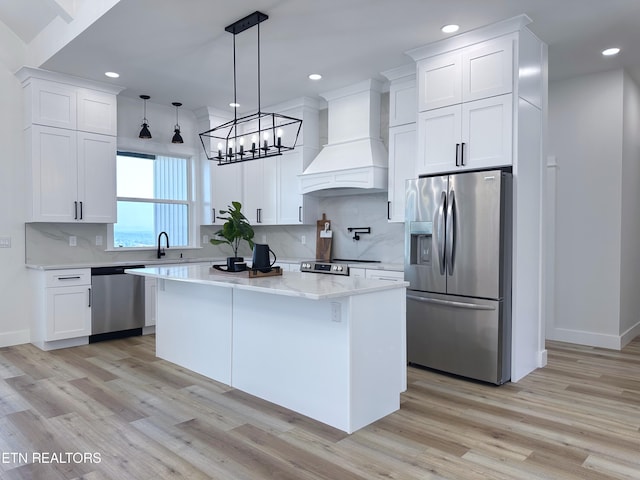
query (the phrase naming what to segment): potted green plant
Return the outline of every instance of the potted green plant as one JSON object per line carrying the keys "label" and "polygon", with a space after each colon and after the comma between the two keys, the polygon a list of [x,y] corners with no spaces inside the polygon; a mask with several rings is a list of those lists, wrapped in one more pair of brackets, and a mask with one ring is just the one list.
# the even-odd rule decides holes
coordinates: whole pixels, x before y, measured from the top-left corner
{"label": "potted green plant", "polygon": [[225,220],[221,230],[215,232],[215,238],[210,239],[210,243],[214,245],[227,244],[231,246],[233,250],[234,256],[227,258],[227,271],[241,271],[246,269],[246,264],[244,264],[244,258],[238,256],[238,251],[241,241],[246,241],[252,250],[254,246],[254,231],[247,219],[241,211],[242,203],[234,201],[227,211],[221,209],[220,214],[227,216],[217,216],[218,219]]}

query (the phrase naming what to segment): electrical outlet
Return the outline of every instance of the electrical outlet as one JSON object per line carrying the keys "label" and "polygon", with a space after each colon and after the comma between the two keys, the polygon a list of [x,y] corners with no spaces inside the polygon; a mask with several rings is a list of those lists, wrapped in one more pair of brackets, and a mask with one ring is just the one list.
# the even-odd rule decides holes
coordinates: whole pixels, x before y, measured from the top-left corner
{"label": "electrical outlet", "polygon": [[306,244],[306,237],[307,236],[303,235],[301,237],[301,244],[304,245]]}
{"label": "electrical outlet", "polygon": [[202,236],[202,244],[205,245],[209,243],[209,236],[205,234],[205,235]]}
{"label": "electrical outlet", "polygon": [[0,239],[0,248],[11,248],[11,237],[9,236],[1,236]]}
{"label": "electrical outlet", "polygon": [[103,244],[103,236],[101,235],[96,235],[95,240],[95,245],[98,246],[102,246]]}
{"label": "electrical outlet", "polygon": [[75,236],[69,236],[69,246],[75,247],[76,245],[77,247],[77,237]]}
{"label": "electrical outlet", "polygon": [[266,234],[263,234],[262,237],[262,242],[263,244],[267,242],[267,239]]}

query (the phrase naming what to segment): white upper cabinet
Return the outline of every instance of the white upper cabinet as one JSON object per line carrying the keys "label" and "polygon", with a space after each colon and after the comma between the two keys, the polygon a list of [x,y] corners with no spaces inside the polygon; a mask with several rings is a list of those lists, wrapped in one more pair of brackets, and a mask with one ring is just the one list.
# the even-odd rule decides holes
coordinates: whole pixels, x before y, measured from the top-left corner
{"label": "white upper cabinet", "polygon": [[317,215],[317,205],[318,201],[316,197],[301,194],[299,176],[303,173],[304,157],[313,158],[318,150],[304,147],[298,147],[295,151],[289,152],[278,158],[277,183],[277,223],[283,225],[307,224],[315,222]]}
{"label": "white upper cabinet", "polygon": [[460,170],[488,168],[511,165],[513,161],[513,104],[514,78],[514,45],[517,39],[513,33],[484,41],[477,41],[465,47],[419,59],[417,63],[418,93],[418,148],[415,175],[433,174]]}
{"label": "white upper cabinet", "polygon": [[52,72],[25,67],[16,73],[23,85],[25,112],[25,140],[30,181],[27,193],[28,222],[69,222],[112,223],[116,221],[116,158],[117,112],[116,95],[122,88],[71,78]]}
{"label": "white upper cabinet", "polygon": [[117,136],[117,103],[115,94],[85,88],[81,88],[68,84],[35,78],[31,78],[24,84],[26,116],[25,114],[26,128],[32,124],[42,125],[114,136]]}
{"label": "white upper cabinet", "polygon": [[39,79],[31,79],[31,81],[25,85],[25,116],[26,126],[33,124],[44,125],[75,130],[77,126],[77,103],[76,88],[71,85]]}
{"label": "white upper cabinet", "polygon": [[462,102],[462,82],[461,53],[456,53],[440,55],[420,61],[417,65],[418,87],[418,111],[424,111],[455,104]]}
{"label": "white upper cabinet", "polygon": [[486,41],[455,51],[423,59],[417,62],[418,88],[418,111],[424,111],[512,92],[513,88],[513,39],[511,35],[502,38]]}
{"label": "white upper cabinet", "polygon": [[114,136],[117,136],[117,112],[116,95],[85,89],[79,89],[77,93],[77,130]]}
{"label": "white upper cabinet", "polygon": [[117,153],[116,137],[78,131],[77,136],[77,146],[78,150],[77,163],[78,174],[77,193],[79,204],[78,220],[90,223],[115,223],[117,219],[116,159]]}
{"label": "white upper cabinet", "polygon": [[418,129],[419,137],[416,174],[420,175],[470,169],[479,169],[498,166],[506,166],[512,164],[512,114],[513,110],[512,95],[508,94],[427,111],[419,113]]}
{"label": "white upper cabinet", "polygon": [[111,223],[116,221],[116,137],[36,125],[25,130],[27,142],[27,153],[30,159],[30,194],[28,198],[28,220],[34,222],[64,222]]}
{"label": "white upper cabinet", "polygon": [[277,194],[276,190],[277,168],[277,157],[271,157],[245,162],[243,178],[244,179],[243,186],[244,199],[243,208],[244,214],[252,225],[271,225],[276,224],[276,204]]}
{"label": "white upper cabinet", "polygon": [[389,126],[393,127],[416,122],[417,111],[416,104],[416,86],[415,73],[408,78],[403,78],[397,81],[392,81],[390,85],[389,94]]}
{"label": "white upper cabinet", "polygon": [[416,122],[389,128],[389,162],[387,218],[390,222],[404,222],[406,180],[415,177],[416,154],[417,147],[416,129]]}
{"label": "white upper cabinet", "polygon": [[26,138],[27,156],[30,160],[29,164],[30,168],[29,174],[31,195],[27,198],[28,207],[28,220],[38,222],[63,222],[74,221],[77,213],[77,132],[71,130],[35,125],[25,131]]}
{"label": "white upper cabinet", "polygon": [[487,41],[462,50],[462,102],[467,102],[513,92],[513,45],[514,41],[512,36]]}
{"label": "white upper cabinet", "polygon": [[417,96],[415,63],[383,72],[384,76],[390,80],[389,93],[389,131],[388,154],[388,189],[387,218],[389,222],[403,222],[405,206],[405,188],[406,180],[415,177],[417,149],[416,127],[417,113]]}
{"label": "white upper cabinet", "polygon": [[[222,225],[225,221],[218,218],[221,211],[227,211],[234,201],[243,203],[243,187],[242,183],[243,177],[242,163],[226,165],[218,165],[215,161],[210,164],[211,184],[211,196],[212,200],[211,207],[211,224],[217,224]],[[243,214],[247,215],[246,205],[243,205],[242,210]]]}

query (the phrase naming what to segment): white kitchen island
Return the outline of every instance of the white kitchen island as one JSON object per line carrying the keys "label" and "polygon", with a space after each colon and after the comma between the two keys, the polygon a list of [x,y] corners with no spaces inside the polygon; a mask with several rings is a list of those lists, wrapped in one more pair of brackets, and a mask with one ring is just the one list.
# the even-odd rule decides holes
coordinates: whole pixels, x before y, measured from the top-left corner
{"label": "white kitchen island", "polygon": [[406,350],[405,289],[408,283],[287,271],[280,276],[249,279],[246,273],[211,273],[209,265],[182,265],[128,270],[132,274],[158,278],[156,338],[156,354],[160,357],[228,385],[287,408],[349,433],[353,432],[399,409],[401,392],[406,391]]}

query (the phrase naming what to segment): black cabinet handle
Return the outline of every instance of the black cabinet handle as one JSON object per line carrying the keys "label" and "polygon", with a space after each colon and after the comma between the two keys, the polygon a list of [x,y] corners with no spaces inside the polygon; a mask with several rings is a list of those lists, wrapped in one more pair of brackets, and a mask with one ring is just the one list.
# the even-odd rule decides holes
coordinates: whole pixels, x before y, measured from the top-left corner
{"label": "black cabinet handle", "polygon": [[78,218],[78,202],[76,201],[74,201],[74,219],[77,220]]}
{"label": "black cabinet handle", "polygon": [[460,157],[461,161],[461,166],[463,166],[465,165],[464,158],[464,152],[465,142],[461,143],[461,147],[460,151],[461,151]]}
{"label": "black cabinet handle", "polygon": [[80,276],[67,276],[65,277],[58,277],[58,280],[74,280],[79,279],[82,277]]}
{"label": "black cabinet handle", "polygon": [[80,218],[82,221],[83,217],[83,202],[81,201],[79,202],[80,206]]}
{"label": "black cabinet handle", "polygon": [[91,307],[92,299],[92,292],[91,288],[88,288],[88,307]]}
{"label": "black cabinet handle", "polygon": [[299,216],[298,214],[299,219],[299,223],[302,223],[302,206],[299,206]]}
{"label": "black cabinet handle", "polygon": [[212,208],[212,222],[210,223],[216,223],[216,209],[214,208]]}
{"label": "black cabinet handle", "polygon": [[256,223],[261,223],[261,208],[257,208],[256,211]]}
{"label": "black cabinet handle", "polygon": [[456,166],[460,166],[459,162],[459,158],[460,144],[458,143],[456,143],[455,152],[455,164]]}
{"label": "black cabinet handle", "polygon": [[388,201],[387,204],[387,219],[390,220],[391,220],[390,207],[391,209],[391,201]]}

